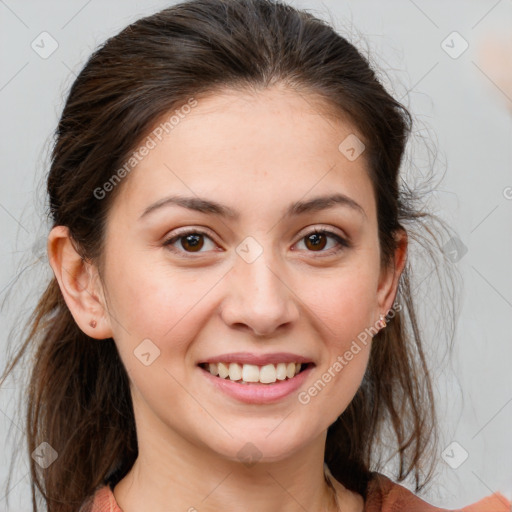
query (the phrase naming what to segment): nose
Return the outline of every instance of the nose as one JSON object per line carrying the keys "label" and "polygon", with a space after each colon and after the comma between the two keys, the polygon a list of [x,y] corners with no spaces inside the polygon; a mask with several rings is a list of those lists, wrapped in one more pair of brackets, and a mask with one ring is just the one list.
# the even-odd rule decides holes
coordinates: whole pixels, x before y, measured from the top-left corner
{"label": "nose", "polygon": [[255,261],[248,263],[243,258],[237,257],[233,267],[227,276],[226,285],[226,294],[221,307],[221,316],[224,322],[231,328],[249,330],[254,336],[270,336],[279,330],[297,323],[299,316],[298,298],[290,283],[286,283],[285,274],[281,265],[264,254],[272,251],[264,251]]}

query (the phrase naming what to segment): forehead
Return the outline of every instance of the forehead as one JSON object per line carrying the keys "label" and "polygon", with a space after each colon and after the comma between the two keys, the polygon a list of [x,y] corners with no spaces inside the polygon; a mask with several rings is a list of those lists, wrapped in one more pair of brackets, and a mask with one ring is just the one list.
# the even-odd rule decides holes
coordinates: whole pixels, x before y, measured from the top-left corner
{"label": "forehead", "polygon": [[[373,194],[363,152],[359,158],[351,161],[340,148],[351,137],[363,138],[347,120],[335,114],[333,108],[316,96],[280,86],[258,91],[225,90],[197,98],[197,105],[178,117],[172,128],[160,135],[161,141],[154,137],[154,147],[136,166],[123,184],[121,204],[141,212],[149,201],[155,201],[164,195],[180,193],[205,197],[214,195],[221,202],[234,205],[237,210],[263,207],[262,201],[289,203],[290,196],[295,199],[307,198],[307,194],[316,195],[338,191],[354,197],[371,216]],[[173,113],[166,113],[155,126],[161,126]]]}

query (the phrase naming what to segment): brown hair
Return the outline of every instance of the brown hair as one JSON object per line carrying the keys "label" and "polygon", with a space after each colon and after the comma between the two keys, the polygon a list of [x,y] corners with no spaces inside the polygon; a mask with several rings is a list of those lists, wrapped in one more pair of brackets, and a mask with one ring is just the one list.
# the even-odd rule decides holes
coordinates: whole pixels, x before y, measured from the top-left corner
{"label": "brown hair", "polygon": [[[56,132],[47,184],[51,224],[67,226],[82,257],[101,266],[105,218],[123,182],[99,201],[93,192],[104,185],[126,161],[162,115],[186,103],[189,98],[224,88],[261,89],[280,82],[303,94],[318,95],[336,112],[346,117],[364,138],[367,165],[377,200],[379,239],[384,265],[392,262],[396,231],[416,221],[425,235],[427,213],[414,207],[415,194],[401,185],[399,172],[413,121],[408,111],[385,90],[365,57],[330,25],[308,13],[271,0],[190,0],[134,22],[95,51],[72,85]],[[113,340],[92,340],[79,329],[65,303],[56,279],[52,278],[27,323],[25,340],[6,368],[1,384],[30,348],[33,354],[26,412],[26,423],[29,454],[44,440],[58,452],[58,460],[44,471],[30,458],[33,511],[37,511],[36,487],[43,496],[48,512],[72,512],[104,482],[116,483],[128,472],[138,455],[136,433],[128,377]],[[328,430],[325,460],[335,478],[363,496],[372,471],[381,467],[381,446],[393,444],[400,465],[396,477],[400,482],[413,471],[418,491],[432,476],[437,438],[433,390],[412,295],[409,262],[401,277],[396,301],[403,307],[376,336],[363,382],[349,406]]]}

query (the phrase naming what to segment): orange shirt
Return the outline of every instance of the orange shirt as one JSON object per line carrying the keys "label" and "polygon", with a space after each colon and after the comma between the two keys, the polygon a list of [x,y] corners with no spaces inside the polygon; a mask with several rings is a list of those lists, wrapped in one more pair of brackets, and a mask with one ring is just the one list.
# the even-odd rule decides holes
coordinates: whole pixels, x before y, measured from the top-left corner
{"label": "orange shirt", "polygon": [[[394,482],[384,475],[374,471],[368,485],[365,503],[364,512],[451,512],[446,509],[439,508],[429,504],[401,485]],[[455,512],[512,512],[512,503],[500,493],[495,493],[461,509]],[[81,508],[80,512],[122,512],[117,503],[110,487],[106,485],[96,491],[93,497],[92,507]]]}

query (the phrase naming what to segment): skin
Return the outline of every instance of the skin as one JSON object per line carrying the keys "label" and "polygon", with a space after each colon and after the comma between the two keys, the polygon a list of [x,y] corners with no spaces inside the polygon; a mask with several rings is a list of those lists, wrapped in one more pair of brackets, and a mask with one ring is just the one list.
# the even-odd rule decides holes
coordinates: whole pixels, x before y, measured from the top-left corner
{"label": "skin", "polygon": [[492,34],[487,34],[478,48],[479,60],[484,63],[486,72],[492,76],[492,81],[496,84],[496,88],[490,89],[496,96],[502,100],[504,105],[508,108],[508,112],[512,115],[512,101],[509,100],[512,95],[512,53],[510,49],[512,46],[512,39],[509,35],[508,39]]}
{"label": "skin", "polygon": [[[171,510],[234,511],[247,504],[252,512],[335,510],[332,493],[323,480],[323,461],[327,429],[351,402],[365,374],[372,340],[306,405],[298,401],[296,392],[273,404],[244,404],[221,392],[209,383],[196,364],[217,354],[242,351],[258,353],[291,352],[305,356],[317,364],[299,391],[306,390],[344,354],[358,334],[373,325],[392,307],[406,256],[406,236],[402,232],[394,262],[386,268],[380,265],[375,198],[363,155],[351,162],[337,148],[349,134],[358,133],[345,121],[324,116],[316,100],[278,86],[254,93],[229,90],[202,97],[197,105],[138,165],[124,181],[107,219],[104,268],[100,272],[92,263],[82,261],[71,244],[67,228],[58,225],[50,233],[48,243],[49,259],[67,304],[81,330],[95,339],[113,337],[130,378],[140,454],[131,471],[115,486],[114,495],[123,512]],[[162,207],[139,219],[146,207],[171,194],[213,199],[240,212],[237,220],[200,213],[177,206]],[[359,204],[362,211],[342,205],[285,218],[283,213],[290,203],[333,193],[340,192]],[[194,252],[182,237],[174,243],[175,253],[163,243],[184,226],[209,231],[200,252]],[[363,497],[334,482],[342,510],[363,511]],[[148,367],[133,355],[143,339],[150,339],[160,350],[160,356]],[[317,228],[326,228],[351,242],[346,248],[329,236],[318,250],[305,236]],[[264,252],[249,264],[235,250],[247,236],[253,237]],[[260,457],[253,466],[243,465],[236,453],[249,442],[257,448]],[[92,318],[98,323],[94,329],[89,324]]]}

